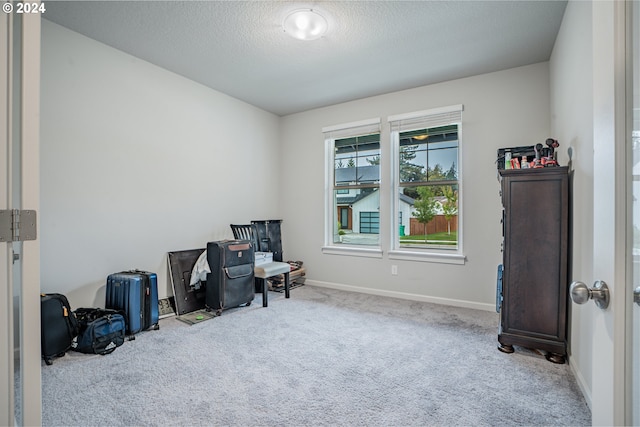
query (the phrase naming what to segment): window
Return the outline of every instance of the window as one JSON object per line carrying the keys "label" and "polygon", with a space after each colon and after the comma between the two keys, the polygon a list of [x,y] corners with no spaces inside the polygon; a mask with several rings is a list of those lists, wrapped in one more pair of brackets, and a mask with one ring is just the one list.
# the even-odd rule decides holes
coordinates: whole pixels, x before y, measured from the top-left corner
{"label": "window", "polygon": [[364,121],[324,128],[326,156],[325,248],[355,248],[374,249],[376,256],[380,254],[379,222],[380,210],[380,119],[372,119]]}
{"label": "window", "polygon": [[449,258],[452,262],[465,262],[462,253],[461,217],[460,154],[461,117],[462,105],[389,117],[391,132],[393,179],[393,212],[399,212],[398,223],[393,224],[392,249],[390,256],[402,257],[408,254],[415,258],[434,256],[439,259]]}

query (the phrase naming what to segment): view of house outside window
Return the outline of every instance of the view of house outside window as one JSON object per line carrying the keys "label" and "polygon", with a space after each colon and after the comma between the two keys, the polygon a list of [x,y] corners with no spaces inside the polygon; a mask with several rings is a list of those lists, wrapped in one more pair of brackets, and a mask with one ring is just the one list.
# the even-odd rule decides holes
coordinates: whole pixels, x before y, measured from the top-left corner
{"label": "view of house outside window", "polygon": [[399,132],[399,139],[397,156],[398,184],[398,197],[395,204],[399,211],[397,237],[400,248],[458,249],[458,204],[459,193],[458,176],[459,126],[455,124],[443,126],[417,129]]}
{"label": "view of house outside window", "polygon": [[379,225],[380,215],[379,189],[380,185],[380,132],[371,134],[361,135],[334,140],[334,153],[333,212],[335,220],[333,244],[376,246],[380,246],[380,229]]}

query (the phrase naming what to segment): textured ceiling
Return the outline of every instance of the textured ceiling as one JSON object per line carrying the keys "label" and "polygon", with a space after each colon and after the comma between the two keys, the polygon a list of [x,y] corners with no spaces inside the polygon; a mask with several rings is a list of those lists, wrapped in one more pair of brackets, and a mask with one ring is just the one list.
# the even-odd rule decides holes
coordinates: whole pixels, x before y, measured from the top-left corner
{"label": "textured ceiling", "polygon": [[[549,59],[567,1],[467,1],[319,1],[315,2],[259,1],[48,1],[44,18],[94,39],[280,116],[352,100],[444,81],[545,61]],[[323,14],[329,22],[329,32],[318,41],[302,41],[291,38],[282,30],[281,23],[287,13],[298,8],[311,8]]]}

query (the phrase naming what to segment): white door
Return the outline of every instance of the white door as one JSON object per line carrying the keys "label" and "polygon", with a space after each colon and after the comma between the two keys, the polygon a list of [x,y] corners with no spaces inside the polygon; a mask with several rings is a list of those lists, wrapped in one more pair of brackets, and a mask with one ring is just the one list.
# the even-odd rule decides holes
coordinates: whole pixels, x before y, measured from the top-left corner
{"label": "white door", "polygon": [[[0,70],[0,130],[0,212],[0,218],[12,217],[7,212],[20,209],[39,210],[39,132],[40,30],[40,16],[36,14],[19,14],[12,11],[15,3],[5,1],[0,19],[0,61],[3,65]],[[0,228],[0,341],[0,425],[41,425],[40,332],[40,312],[39,241],[12,242],[5,228]]]}
{"label": "white door", "polygon": [[631,324],[628,320],[632,312],[632,292],[630,292],[632,279],[631,222],[632,180],[630,104],[628,95],[633,93],[625,66],[632,62],[627,60],[626,43],[631,37],[627,38],[626,29],[631,27],[625,20],[633,15],[625,7],[637,7],[636,2],[609,2],[593,1],[593,109],[594,131],[594,195],[593,218],[594,222],[593,279],[606,282],[610,290],[611,301],[609,307],[603,310],[590,303],[593,311],[592,372],[592,421],[594,425],[639,425],[640,420],[631,418],[633,404],[638,402],[638,397],[631,394],[632,379],[637,377],[638,361],[631,362]]}

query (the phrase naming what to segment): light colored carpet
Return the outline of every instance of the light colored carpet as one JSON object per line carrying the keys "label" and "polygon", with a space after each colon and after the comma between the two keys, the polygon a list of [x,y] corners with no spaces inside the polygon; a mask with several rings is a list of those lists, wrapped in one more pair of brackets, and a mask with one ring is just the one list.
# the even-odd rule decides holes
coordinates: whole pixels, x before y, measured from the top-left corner
{"label": "light colored carpet", "polygon": [[330,426],[591,425],[591,416],[568,365],[555,365],[533,352],[517,348],[514,354],[503,354],[496,349],[498,316],[492,313],[306,286],[294,290],[288,300],[281,294],[270,293],[269,308],[262,308],[260,293],[251,306],[225,311],[222,316],[190,326],[173,318],[161,319],[159,331],[145,331],[107,356],[86,355],[72,352],[42,368],[43,400],[43,426],[197,426],[224,425],[235,426]]}

